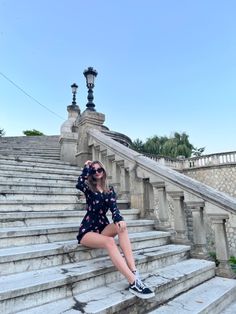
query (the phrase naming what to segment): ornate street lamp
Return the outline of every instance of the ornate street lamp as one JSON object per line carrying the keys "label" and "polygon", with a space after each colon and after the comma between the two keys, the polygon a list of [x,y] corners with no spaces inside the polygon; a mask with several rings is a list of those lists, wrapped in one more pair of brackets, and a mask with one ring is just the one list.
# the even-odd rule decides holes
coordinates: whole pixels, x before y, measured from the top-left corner
{"label": "ornate street lamp", "polygon": [[75,83],[74,82],[71,86],[73,96],[72,101],[72,106],[75,107],[76,105],[76,95],[78,87],[79,86]]}
{"label": "ornate street lamp", "polygon": [[88,103],[86,105],[87,109],[85,110],[97,111],[93,108],[95,108],[95,104],[93,102],[94,97],[93,96],[93,89],[95,85],[94,84],[95,78],[97,75],[97,71],[92,67],[88,67],[88,69],[83,72],[84,75],[86,79],[86,83],[88,90],[88,95],[87,100],[88,98]]}

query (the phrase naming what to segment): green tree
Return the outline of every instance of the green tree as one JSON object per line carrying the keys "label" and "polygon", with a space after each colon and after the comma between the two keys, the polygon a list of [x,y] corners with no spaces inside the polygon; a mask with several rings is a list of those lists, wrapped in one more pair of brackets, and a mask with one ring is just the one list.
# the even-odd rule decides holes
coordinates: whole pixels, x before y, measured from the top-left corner
{"label": "green tree", "polygon": [[132,142],[131,149],[132,149],[139,152],[143,152],[144,147],[143,147],[144,145],[142,141],[143,140],[141,140],[138,138]]}
{"label": "green tree", "polygon": [[4,129],[0,129],[0,137],[4,136],[5,134],[5,133]]}
{"label": "green tree", "polygon": [[45,135],[43,133],[37,130],[33,129],[31,130],[27,130],[23,131],[23,134],[27,136],[40,136]]}
{"label": "green tree", "polygon": [[196,148],[190,143],[189,139],[189,135],[184,132],[182,133],[174,132],[169,138],[165,136],[158,136],[156,135],[147,139],[145,143],[136,140],[133,149],[143,153],[159,155],[175,158],[179,156],[183,156],[187,158],[193,154],[196,156],[200,156],[203,152],[205,148]]}

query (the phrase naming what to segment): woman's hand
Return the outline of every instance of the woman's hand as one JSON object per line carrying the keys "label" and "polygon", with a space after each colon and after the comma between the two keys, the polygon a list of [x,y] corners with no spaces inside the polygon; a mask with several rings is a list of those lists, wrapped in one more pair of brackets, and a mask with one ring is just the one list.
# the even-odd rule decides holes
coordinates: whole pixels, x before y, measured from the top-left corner
{"label": "woman's hand", "polygon": [[124,221],[120,221],[116,223],[115,224],[117,231],[117,232],[121,232],[125,230],[126,228],[126,222]]}
{"label": "woman's hand", "polygon": [[89,167],[91,165],[92,161],[88,160],[85,162],[85,166]]}

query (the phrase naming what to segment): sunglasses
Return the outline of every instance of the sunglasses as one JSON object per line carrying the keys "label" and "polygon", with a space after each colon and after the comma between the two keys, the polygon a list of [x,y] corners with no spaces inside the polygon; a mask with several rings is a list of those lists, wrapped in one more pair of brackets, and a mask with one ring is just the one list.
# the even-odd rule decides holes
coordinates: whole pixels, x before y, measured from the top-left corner
{"label": "sunglasses", "polygon": [[97,173],[95,172],[101,173],[105,170],[102,168],[94,169],[94,167],[91,171],[92,176],[93,175]]}

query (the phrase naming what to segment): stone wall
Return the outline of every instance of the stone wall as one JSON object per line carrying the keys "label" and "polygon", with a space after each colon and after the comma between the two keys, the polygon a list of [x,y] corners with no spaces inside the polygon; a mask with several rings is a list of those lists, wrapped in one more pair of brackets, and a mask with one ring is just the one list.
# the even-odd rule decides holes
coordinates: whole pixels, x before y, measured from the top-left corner
{"label": "stone wall", "polygon": [[208,185],[222,192],[224,192],[234,197],[236,197],[236,164],[225,164],[227,165],[210,166],[195,168],[191,168],[182,170],[182,173],[190,177]]}
{"label": "stone wall", "polygon": [[[228,194],[236,198],[236,164],[225,164],[227,165],[210,166],[186,169],[181,172],[190,177],[210,186],[220,191]],[[236,218],[234,214],[229,214],[230,218],[226,225],[226,229],[228,241],[229,242],[230,254],[236,256]],[[208,232],[207,236],[208,242],[208,246],[210,250],[214,251],[214,238],[211,226],[210,221],[206,220],[207,221],[208,229],[207,227]]]}

